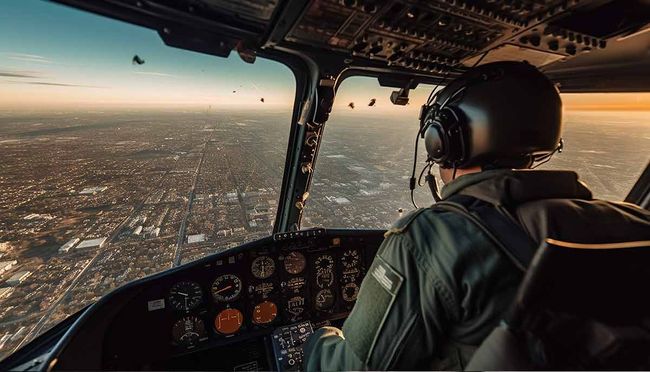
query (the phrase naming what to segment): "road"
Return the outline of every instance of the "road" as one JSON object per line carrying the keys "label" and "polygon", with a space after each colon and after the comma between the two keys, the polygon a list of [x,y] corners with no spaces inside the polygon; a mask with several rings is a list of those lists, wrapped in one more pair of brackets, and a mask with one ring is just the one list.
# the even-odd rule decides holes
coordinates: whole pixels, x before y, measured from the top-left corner
{"label": "road", "polygon": [[208,140],[203,145],[201,157],[194,172],[194,175],[192,184],[188,199],[187,207],[181,223],[177,237],[176,250],[175,248],[174,258],[172,263],[172,267],[179,266],[181,262],[181,250],[184,240],[186,232],[187,225],[187,221],[190,215],[193,202],[195,195],[195,191],[201,167],[204,161]]}

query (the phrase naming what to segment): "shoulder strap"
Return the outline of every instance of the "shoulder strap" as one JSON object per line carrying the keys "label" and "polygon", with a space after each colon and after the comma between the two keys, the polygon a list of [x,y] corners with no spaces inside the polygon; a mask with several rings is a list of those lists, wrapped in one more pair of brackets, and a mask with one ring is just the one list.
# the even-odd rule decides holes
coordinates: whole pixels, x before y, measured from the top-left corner
{"label": "shoulder strap", "polygon": [[506,210],[498,206],[493,205],[470,196],[464,195],[455,195],[450,198],[435,204],[432,207],[457,213],[463,215],[479,227],[520,270],[525,271],[532,260],[536,250],[537,245],[523,229],[513,218],[509,218],[510,213]]}

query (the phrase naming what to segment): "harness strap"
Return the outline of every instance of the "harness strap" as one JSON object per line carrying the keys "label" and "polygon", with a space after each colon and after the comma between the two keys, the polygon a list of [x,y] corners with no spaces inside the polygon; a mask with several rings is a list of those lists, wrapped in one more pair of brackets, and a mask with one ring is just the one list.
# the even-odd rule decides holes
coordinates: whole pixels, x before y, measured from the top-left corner
{"label": "harness strap", "polygon": [[462,215],[471,221],[493,241],[499,248],[521,271],[525,272],[536,252],[537,245],[521,226],[510,214],[507,210],[502,207],[491,204],[470,196],[464,195],[455,195],[443,201],[434,204],[431,208],[444,210],[456,213]]}

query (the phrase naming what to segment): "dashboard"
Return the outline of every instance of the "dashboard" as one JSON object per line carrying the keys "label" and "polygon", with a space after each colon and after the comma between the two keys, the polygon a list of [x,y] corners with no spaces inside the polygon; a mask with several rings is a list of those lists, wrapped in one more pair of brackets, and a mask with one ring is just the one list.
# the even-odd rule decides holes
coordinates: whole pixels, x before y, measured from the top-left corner
{"label": "dashboard", "polygon": [[299,370],[301,366],[301,353],[296,342],[306,340],[311,331],[325,325],[340,326],[354,305],[363,279],[383,239],[383,230],[335,230],[313,229],[279,234],[199,260],[123,287],[108,295],[90,308],[79,318],[54,349],[55,369],[105,369],[120,370],[151,369],[234,370]]}

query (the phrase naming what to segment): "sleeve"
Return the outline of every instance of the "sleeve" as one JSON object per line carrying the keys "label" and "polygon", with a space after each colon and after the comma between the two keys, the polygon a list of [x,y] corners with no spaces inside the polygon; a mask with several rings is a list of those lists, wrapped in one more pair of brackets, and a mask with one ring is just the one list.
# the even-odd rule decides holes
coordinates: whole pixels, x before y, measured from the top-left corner
{"label": "sleeve", "polygon": [[423,259],[414,251],[410,239],[403,234],[392,234],[385,240],[362,283],[357,302],[341,330],[331,327],[322,328],[312,335],[305,346],[305,369],[311,371],[357,370],[418,369],[426,369],[437,356],[445,333],[445,327],[449,322],[446,309],[450,305],[451,297],[447,287],[419,262]]}

